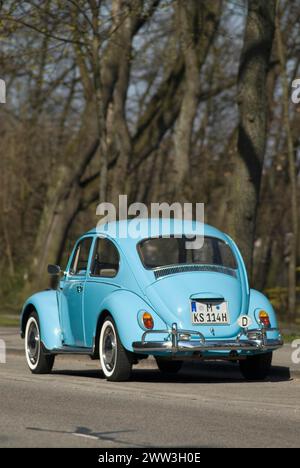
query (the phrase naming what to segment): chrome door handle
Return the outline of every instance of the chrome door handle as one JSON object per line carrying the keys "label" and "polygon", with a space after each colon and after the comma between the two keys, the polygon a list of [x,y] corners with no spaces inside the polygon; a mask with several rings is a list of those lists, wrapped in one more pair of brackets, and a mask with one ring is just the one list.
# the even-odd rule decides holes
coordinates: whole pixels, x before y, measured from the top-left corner
{"label": "chrome door handle", "polygon": [[77,288],[77,292],[80,293],[82,292],[83,288],[83,286],[82,285],[78,285]]}

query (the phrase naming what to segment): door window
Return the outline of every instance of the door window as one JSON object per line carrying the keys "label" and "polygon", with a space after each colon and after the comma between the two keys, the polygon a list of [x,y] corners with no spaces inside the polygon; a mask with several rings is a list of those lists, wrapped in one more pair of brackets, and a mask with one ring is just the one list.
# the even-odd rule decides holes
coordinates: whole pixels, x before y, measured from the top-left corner
{"label": "door window", "polygon": [[112,277],[116,276],[119,268],[119,254],[117,249],[113,243],[109,239],[103,238],[98,238],[96,242],[93,258],[91,270],[91,275],[101,277]]}
{"label": "door window", "polygon": [[83,240],[79,242],[73,255],[72,262],[70,267],[70,271],[69,271],[71,275],[85,275],[86,273],[88,263],[89,255],[90,250],[92,242],[92,237],[88,237],[83,239]]}

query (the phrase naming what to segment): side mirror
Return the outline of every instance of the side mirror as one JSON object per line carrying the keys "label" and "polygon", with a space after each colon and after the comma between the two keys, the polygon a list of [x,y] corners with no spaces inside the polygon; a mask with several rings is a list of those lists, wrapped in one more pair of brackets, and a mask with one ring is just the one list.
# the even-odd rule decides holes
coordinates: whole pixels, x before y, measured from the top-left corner
{"label": "side mirror", "polygon": [[49,264],[47,269],[49,274],[54,276],[55,275],[59,275],[61,273],[61,269],[59,265],[51,264]]}

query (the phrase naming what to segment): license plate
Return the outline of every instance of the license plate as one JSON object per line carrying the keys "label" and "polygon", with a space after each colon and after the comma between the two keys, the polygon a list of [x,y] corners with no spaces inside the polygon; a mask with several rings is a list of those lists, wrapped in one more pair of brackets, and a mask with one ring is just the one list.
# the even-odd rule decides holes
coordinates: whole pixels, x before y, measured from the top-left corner
{"label": "license plate", "polygon": [[222,324],[230,324],[229,317],[228,306],[227,302],[213,303],[207,302],[191,301],[192,324],[215,324],[213,325]]}

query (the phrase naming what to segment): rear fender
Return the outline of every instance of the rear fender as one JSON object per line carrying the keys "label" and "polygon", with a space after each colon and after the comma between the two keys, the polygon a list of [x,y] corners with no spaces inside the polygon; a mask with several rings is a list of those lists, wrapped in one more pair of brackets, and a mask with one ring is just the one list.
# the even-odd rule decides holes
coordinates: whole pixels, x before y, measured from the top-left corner
{"label": "rear fender", "polygon": [[[248,315],[252,318],[252,323],[249,329],[257,328],[259,324],[258,315],[259,311],[262,310],[266,311],[268,313],[270,321],[270,328],[278,328],[278,324],[275,311],[272,305],[269,300],[265,295],[258,291],[250,288],[249,314]],[[268,334],[268,338],[277,338],[280,332],[273,331]]]}
{"label": "rear fender", "polygon": [[[154,329],[166,329],[167,325],[158,315],[149,304],[136,294],[127,290],[117,290],[107,297],[102,304],[99,320],[101,320],[101,315],[106,312],[110,313],[115,321],[120,339],[124,347],[129,351],[133,351],[132,344],[135,341],[140,341],[145,330],[139,323],[138,316],[139,312],[144,310],[150,312],[154,320]],[[152,336],[151,340],[158,336],[157,334]],[[160,339],[163,335],[159,335]]]}

